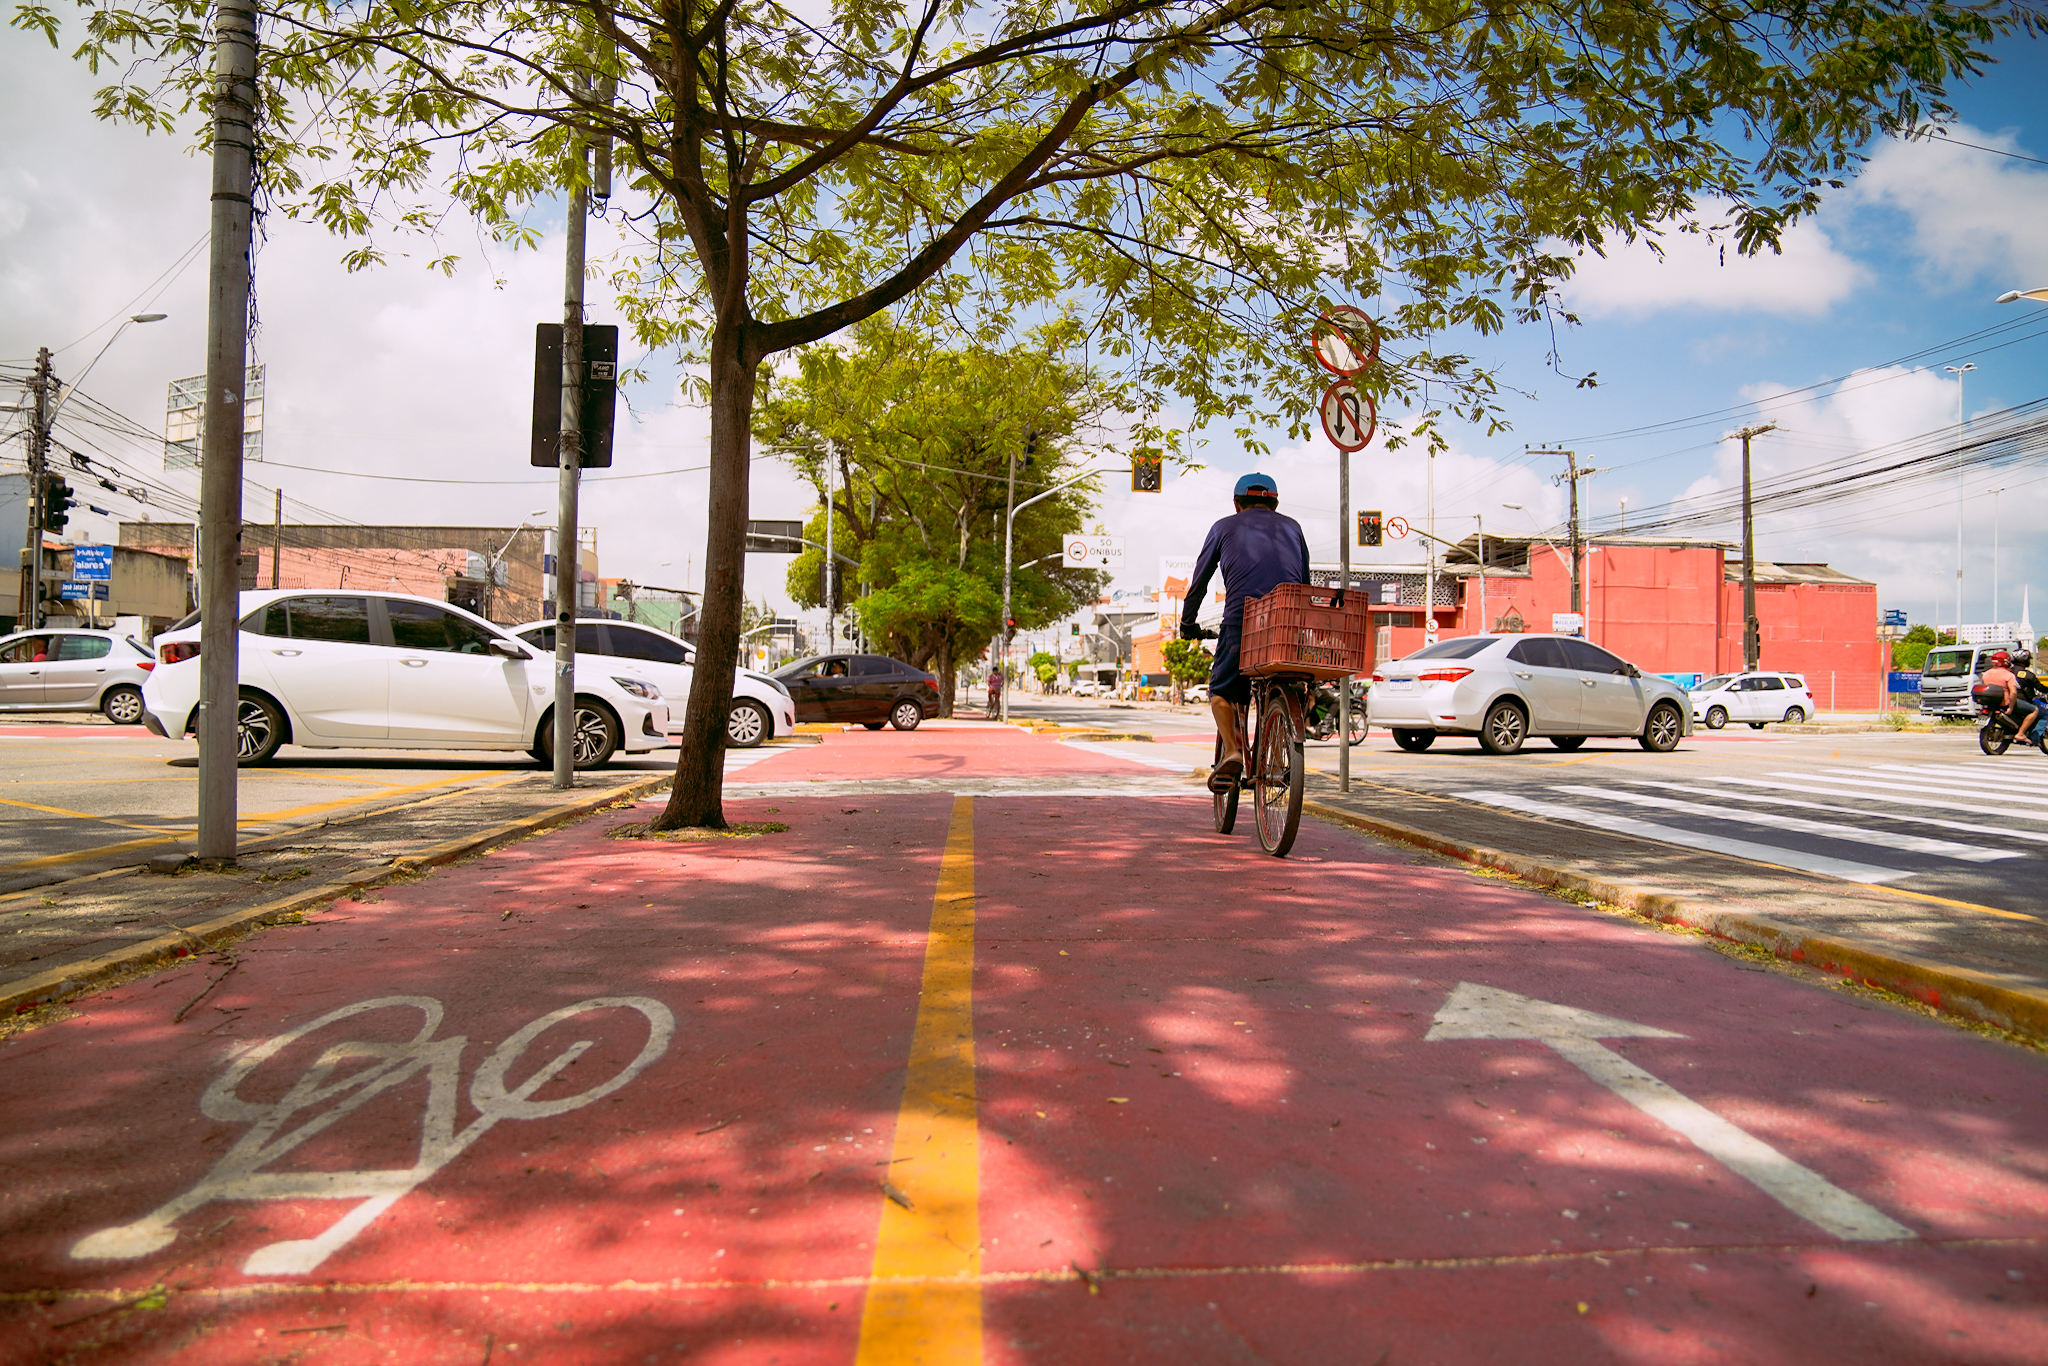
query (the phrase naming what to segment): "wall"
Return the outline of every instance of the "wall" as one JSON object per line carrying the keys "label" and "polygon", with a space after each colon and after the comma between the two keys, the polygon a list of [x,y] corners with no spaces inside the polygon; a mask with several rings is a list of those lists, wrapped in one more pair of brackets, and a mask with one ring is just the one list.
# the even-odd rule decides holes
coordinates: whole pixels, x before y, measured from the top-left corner
{"label": "wall", "polygon": [[[1760,662],[1762,669],[1802,673],[1820,708],[1867,711],[1887,706],[1885,676],[1889,661],[1888,645],[1876,639],[1877,605],[1875,585],[1817,583],[1758,584],[1756,596],[1761,635]],[[1720,643],[1715,672],[1738,671],[1744,667],[1742,632],[1742,587],[1739,581],[1724,584],[1722,614],[1730,626]]]}

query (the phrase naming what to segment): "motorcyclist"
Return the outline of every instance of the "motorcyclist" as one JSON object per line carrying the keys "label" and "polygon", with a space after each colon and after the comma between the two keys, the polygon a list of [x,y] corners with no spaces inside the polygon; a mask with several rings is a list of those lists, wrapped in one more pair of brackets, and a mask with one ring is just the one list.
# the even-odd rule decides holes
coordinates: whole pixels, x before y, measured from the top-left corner
{"label": "motorcyclist", "polygon": [[2039,743],[2044,733],[2048,733],[2048,687],[2032,668],[2033,656],[2030,651],[2021,650],[2012,657],[2012,667],[2017,680],[2019,705],[2031,712],[2027,720],[2022,724],[2020,736],[2023,743]]}
{"label": "motorcyclist", "polygon": [[2018,695],[2019,688],[2018,679],[2011,669],[2012,657],[2007,651],[1999,650],[1990,655],[1989,666],[1981,677],[1981,683],[1986,686],[1996,686],[2003,689],[2004,709],[2009,709]]}

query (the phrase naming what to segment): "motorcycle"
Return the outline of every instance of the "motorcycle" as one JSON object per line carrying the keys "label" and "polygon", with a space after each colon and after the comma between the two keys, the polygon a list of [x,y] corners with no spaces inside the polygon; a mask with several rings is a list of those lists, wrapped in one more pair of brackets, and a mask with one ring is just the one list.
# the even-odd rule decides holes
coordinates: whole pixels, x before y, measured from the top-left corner
{"label": "motorcycle", "polygon": [[[1315,740],[1329,740],[1337,735],[1339,724],[1339,697],[1335,683],[1326,681],[1317,686],[1307,721],[1307,738]],[[1365,690],[1362,682],[1351,680],[1349,743],[1353,746],[1360,744],[1365,736],[1367,727]]]}
{"label": "motorcycle", "polygon": [[[1980,748],[1987,755],[1996,756],[2004,754],[2032,718],[2032,711],[2020,712],[2015,705],[2009,706],[2002,685],[1978,683],[1971,688],[1971,696],[1987,713],[1985,723],[1980,732]],[[2038,744],[2043,754],[2048,756],[2048,732],[2044,732]]]}

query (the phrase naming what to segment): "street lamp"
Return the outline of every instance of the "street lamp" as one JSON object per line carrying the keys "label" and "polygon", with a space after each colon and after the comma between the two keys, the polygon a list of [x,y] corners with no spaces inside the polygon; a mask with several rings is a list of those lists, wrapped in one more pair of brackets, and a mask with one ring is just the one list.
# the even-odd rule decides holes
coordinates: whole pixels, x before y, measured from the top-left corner
{"label": "street lamp", "polygon": [[520,533],[529,528],[533,518],[544,516],[552,509],[532,510],[523,518],[505,544],[488,562],[483,595],[483,616],[488,620],[498,567]]}
{"label": "street lamp", "polygon": [[1996,302],[2002,304],[2016,301],[2022,298],[2035,301],[2048,302],[2048,287],[2008,291],[1998,296]]}
{"label": "street lamp", "polygon": [[57,414],[73,392],[79,389],[99,360],[130,325],[151,323],[165,319],[168,315],[164,313],[147,313],[130,316],[122,323],[80,374],[65,390],[48,414],[47,423],[53,425]]}
{"label": "street lamp", "polygon": [[[1962,644],[1964,574],[1963,559],[1963,528],[1966,463],[1959,463],[1958,476],[1958,513],[1956,591],[1956,642]],[[1955,375],[1958,387],[1957,410],[1958,441],[1960,446],[1964,427],[1964,414],[1963,375],[1977,368],[1974,363],[1965,363],[1962,367],[1944,366],[1945,371]]]}

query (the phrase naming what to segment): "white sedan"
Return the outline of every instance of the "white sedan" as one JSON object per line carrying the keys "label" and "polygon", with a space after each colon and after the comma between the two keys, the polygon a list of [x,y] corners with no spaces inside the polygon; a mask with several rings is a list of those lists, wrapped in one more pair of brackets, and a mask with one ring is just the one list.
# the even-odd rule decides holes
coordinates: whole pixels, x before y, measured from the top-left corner
{"label": "white sedan", "polygon": [[1526,635],[1477,635],[1444,640],[1374,672],[1370,697],[1370,725],[1390,728],[1398,746],[1413,753],[1427,749],[1439,734],[1474,735],[1493,754],[1515,754],[1530,735],[1546,736],[1555,748],[1574,751],[1589,737],[1636,737],[1646,750],[1668,753],[1691,731],[1685,693],[1667,680],[1650,674],[1579,637],[1530,633]]}
{"label": "white sedan", "polygon": [[[658,686],[669,711],[669,730],[678,735],[682,730],[694,672],[695,648],[653,627],[625,621],[590,619],[577,622],[577,656],[612,656]],[[736,667],[725,741],[732,748],[755,748],[766,739],[793,735],[796,721],[795,704],[789,691],[775,677]],[[552,656],[555,625],[541,620],[510,628],[516,636]]]}
{"label": "white sedan", "polygon": [[[492,624],[447,603],[405,594],[266,590],[240,594],[238,742],[240,764],[263,764],[284,744],[323,749],[521,750],[552,763],[553,662]],[[658,688],[612,660],[613,668],[577,668],[573,761],[578,770],[602,766],[620,749],[638,753],[667,746],[668,713]],[[155,638],[158,662],[144,687],[143,725],[157,735],[180,737],[193,729],[200,692],[200,627],[196,613]]]}

